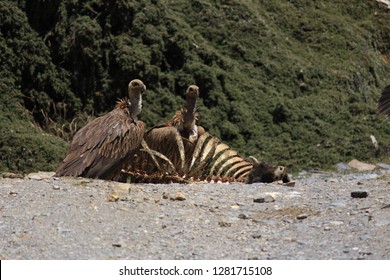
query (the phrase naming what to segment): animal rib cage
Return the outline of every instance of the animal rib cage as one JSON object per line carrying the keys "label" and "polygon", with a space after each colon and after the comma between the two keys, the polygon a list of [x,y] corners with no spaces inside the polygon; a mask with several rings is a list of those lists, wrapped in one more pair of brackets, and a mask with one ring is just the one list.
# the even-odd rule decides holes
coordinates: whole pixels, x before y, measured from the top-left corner
{"label": "animal rib cage", "polygon": [[186,153],[183,142],[187,139],[180,137],[176,137],[177,148],[180,154],[180,160],[175,164],[169,159],[169,155],[165,155],[149,148],[145,141],[142,142],[142,148],[136,158],[130,166],[122,171],[125,176],[129,177],[131,182],[155,183],[168,183],[172,182],[183,183],[189,183],[198,181],[245,182],[247,176],[253,167],[253,162],[244,158],[220,140],[206,132],[194,143],[194,148],[191,153]]}

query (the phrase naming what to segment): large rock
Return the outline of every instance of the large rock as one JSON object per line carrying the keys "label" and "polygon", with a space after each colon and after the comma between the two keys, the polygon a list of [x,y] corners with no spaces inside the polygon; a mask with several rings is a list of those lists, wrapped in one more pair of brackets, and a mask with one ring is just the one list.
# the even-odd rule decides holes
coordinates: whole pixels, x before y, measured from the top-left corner
{"label": "large rock", "polygon": [[376,166],[375,165],[362,162],[359,161],[355,159],[353,159],[347,164],[352,168],[354,168],[360,171],[370,171],[374,169],[375,169]]}
{"label": "large rock", "polygon": [[44,172],[38,171],[40,172],[33,173],[29,173],[26,177],[31,180],[42,180],[52,178],[55,174],[55,172]]}

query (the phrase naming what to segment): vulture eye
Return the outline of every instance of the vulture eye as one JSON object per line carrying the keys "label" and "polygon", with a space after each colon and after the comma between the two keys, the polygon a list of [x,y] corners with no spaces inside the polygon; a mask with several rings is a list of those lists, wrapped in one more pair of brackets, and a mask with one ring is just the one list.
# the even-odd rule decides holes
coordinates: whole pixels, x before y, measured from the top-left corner
{"label": "vulture eye", "polygon": [[136,87],[140,86],[139,85],[137,82],[133,82],[133,86]]}

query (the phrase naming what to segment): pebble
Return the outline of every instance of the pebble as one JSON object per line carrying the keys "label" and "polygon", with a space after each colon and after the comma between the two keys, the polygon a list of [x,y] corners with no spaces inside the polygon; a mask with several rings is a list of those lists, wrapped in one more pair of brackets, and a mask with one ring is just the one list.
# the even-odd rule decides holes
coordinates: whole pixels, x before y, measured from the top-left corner
{"label": "pebble", "polygon": [[169,194],[167,192],[163,192],[162,197],[164,199],[168,199],[169,198]]}
{"label": "pebble", "polygon": [[[282,197],[284,195],[280,192],[265,192],[264,195],[267,196],[269,195],[270,196],[275,199],[278,199]],[[291,192],[289,193],[295,193],[293,192],[295,191]]]}
{"label": "pebble", "polygon": [[56,185],[55,184],[52,188],[54,189],[52,190],[60,190],[60,186]]}
{"label": "pebble", "polygon": [[249,219],[249,218],[246,214],[240,213],[238,216],[239,219]]}
{"label": "pebble", "polygon": [[178,192],[174,195],[174,196],[170,198],[170,200],[175,201],[182,201],[186,200],[186,198],[182,193]]}
{"label": "pebble", "polygon": [[332,178],[330,179],[326,179],[325,182],[336,183],[340,182],[339,181],[338,179]]}
{"label": "pebble", "polygon": [[339,226],[344,224],[344,222],[342,221],[333,221],[329,222],[330,225],[335,226]]}
{"label": "pebble", "polygon": [[354,198],[364,198],[368,197],[368,192],[366,191],[352,191],[351,193],[351,197]]}
{"label": "pebble", "polygon": [[253,200],[253,202],[258,203],[270,203],[275,201],[275,198],[271,195],[266,195],[263,197],[257,198]]}
{"label": "pebble", "polygon": [[284,240],[282,241],[292,242],[296,241],[296,239],[292,237],[286,237],[282,239]]}
{"label": "pebble", "polygon": [[113,191],[107,196],[107,200],[110,202],[115,202],[119,200],[119,195],[114,191]]}
{"label": "pebble", "polygon": [[299,220],[303,220],[307,218],[308,216],[305,214],[301,214],[297,216],[298,221]]}

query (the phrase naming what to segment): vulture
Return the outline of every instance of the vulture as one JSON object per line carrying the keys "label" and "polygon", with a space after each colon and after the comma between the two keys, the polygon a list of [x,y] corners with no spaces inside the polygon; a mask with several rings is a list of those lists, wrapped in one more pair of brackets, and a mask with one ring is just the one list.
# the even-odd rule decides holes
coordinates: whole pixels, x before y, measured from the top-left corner
{"label": "vulture", "polygon": [[66,176],[96,178],[110,180],[118,180],[122,169],[139,149],[144,135],[144,123],[138,120],[137,115],[141,112],[142,106],[142,94],[146,89],[144,83],[138,79],[134,79],[129,83],[128,88],[129,98],[122,99],[118,101],[114,109],[108,113],[91,121],[76,133],[68,149],[68,153],[64,160],[60,163],[56,171],[56,176]]}
{"label": "vulture", "polygon": [[[186,94],[186,107],[177,111],[171,119],[160,125],[154,127],[145,132],[144,140],[149,148],[162,154],[168,158],[178,172],[184,174],[186,170],[188,171],[189,166],[198,138],[206,132],[203,127],[196,125],[196,105],[199,94],[199,88],[195,84],[188,87]],[[143,164],[142,168],[147,172],[153,172],[157,171],[156,167],[151,163],[150,158],[147,161],[147,166]],[[184,148],[185,164],[182,160],[180,150]],[[165,171],[171,172],[167,166]],[[144,159],[140,161],[144,163]]]}
{"label": "vulture", "polygon": [[385,88],[382,92],[382,93],[378,101],[377,108],[377,110],[378,114],[383,115],[388,119],[390,118],[390,85],[389,85],[385,87]]}

